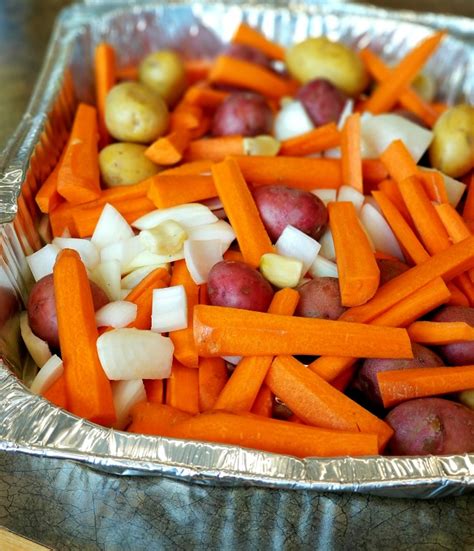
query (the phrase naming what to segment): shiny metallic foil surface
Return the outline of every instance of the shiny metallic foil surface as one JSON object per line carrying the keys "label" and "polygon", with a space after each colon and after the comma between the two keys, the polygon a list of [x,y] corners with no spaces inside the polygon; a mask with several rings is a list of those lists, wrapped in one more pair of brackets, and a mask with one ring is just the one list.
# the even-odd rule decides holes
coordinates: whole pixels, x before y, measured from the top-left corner
{"label": "shiny metallic foil surface", "polygon": [[474,21],[470,19],[408,12],[396,12],[345,3],[266,3],[239,2],[228,5],[213,3],[155,3],[89,0],[86,4],[67,8],[58,19],[42,71],[29,106],[17,131],[0,157],[0,414],[0,449],[76,460],[105,472],[128,475],[160,475],[209,484],[241,485],[246,484],[294,489],[359,492],[396,497],[430,497],[461,494],[474,488],[474,455],[431,457],[388,457],[309,459],[305,460],[235,447],[128,434],[99,427],[56,408],[40,397],[31,395],[19,379],[29,383],[35,375],[35,367],[26,355],[19,336],[18,312],[24,306],[32,280],[25,259],[26,255],[39,248],[47,237],[46,226],[35,207],[34,195],[54,165],[67,138],[77,101],[94,102],[91,63],[94,46],[103,39],[117,47],[119,67],[138,61],[144,54],[164,46],[179,49],[186,57],[213,56],[232,35],[239,21],[244,19],[281,43],[288,45],[312,35],[325,35],[334,40],[342,40],[357,49],[369,46],[390,62],[396,60],[435,28],[445,28],[451,33],[427,65],[427,70],[436,80],[439,92],[437,99],[451,103],[463,100],[474,104]]}

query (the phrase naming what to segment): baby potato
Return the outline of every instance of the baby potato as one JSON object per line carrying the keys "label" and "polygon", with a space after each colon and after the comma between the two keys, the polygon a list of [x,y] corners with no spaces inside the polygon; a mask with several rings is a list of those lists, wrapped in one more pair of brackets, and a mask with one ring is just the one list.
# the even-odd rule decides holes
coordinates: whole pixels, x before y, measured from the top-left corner
{"label": "baby potato", "polygon": [[438,119],[433,128],[433,132],[434,136],[429,151],[430,160],[433,167],[438,169],[447,175],[456,178],[462,176],[470,170],[474,165],[474,107],[467,104],[460,104],[445,111]]}
{"label": "baby potato", "polygon": [[148,159],[144,154],[148,146],[131,143],[124,143],[120,142],[104,147],[99,154],[99,163],[101,176],[106,186],[111,187],[134,184],[146,179],[156,174],[160,171],[160,167]]}
{"label": "baby potato", "polygon": [[136,82],[125,82],[117,85],[112,88],[106,98],[105,117],[106,126],[111,135],[118,141],[140,143],[150,143],[163,134],[167,129],[169,116],[166,104],[160,96],[143,84]]}
{"label": "baby potato", "polygon": [[176,52],[169,50],[162,50],[150,54],[142,61],[139,67],[139,80],[161,96],[169,106],[174,105],[183,93],[186,86],[186,77],[184,64],[180,56]]}
{"label": "baby potato", "polygon": [[303,83],[319,78],[327,79],[338,88],[350,96],[358,96],[368,85],[368,75],[359,57],[347,46],[338,42],[333,42],[324,37],[317,38],[309,38],[289,48],[286,54],[286,61],[288,69],[292,76]]}

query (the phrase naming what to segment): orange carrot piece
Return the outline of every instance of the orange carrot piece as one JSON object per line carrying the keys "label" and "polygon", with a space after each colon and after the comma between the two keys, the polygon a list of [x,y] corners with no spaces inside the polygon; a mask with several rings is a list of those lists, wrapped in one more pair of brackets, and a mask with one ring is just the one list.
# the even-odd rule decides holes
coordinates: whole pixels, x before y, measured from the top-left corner
{"label": "orange carrot piece", "polygon": [[40,188],[35,197],[35,200],[39,208],[42,213],[49,213],[57,207],[59,206],[63,199],[57,191],[57,184],[59,171],[63,157],[62,154],[53,170]]}
{"label": "orange carrot piece", "polygon": [[100,184],[97,141],[98,134],[97,113],[94,107],[81,103],[77,109],[70,137],[65,149],[58,175],[57,186],[57,192],[70,203],[79,204],[96,199],[101,195]]}
{"label": "orange carrot piece", "polygon": [[128,428],[128,432],[153,435],[170,436],[173,427],[178,424],[191,418],[190,414],[165,404],[149,402],[140,402],[133,407],[131,412],[132,422]]}
{"label": "orange carrot piece", "polygon": [[354,432],[372,433],[378,436],[379,449],[382,450],[394,432],[390,426],[360,406],[303,365],[291,356],[278,356],[273,362],[265,381],[274,394],[278,396],[304,423],[324,428]]}
{"label": "orange carrot piece", "polygon": [[170,122],[169,126],[171,131],[180,130],[184,129],[190,131],[199,127],[204,116],[203,110],[198,106],[187,103],[183,100],[181,100],[170,114]]}
{"label": "orange carrot piece", "polygon": [[467,221],[474,221],[474,171],[472,171],[469,177],[469,179],[466,198],[463,210],[463,218]]}
{"label": "orange carrot piece", "polygon": [[159,267],[154,270],[150,273],[137,285],[127,294],[124,300],[130,302],[134,302],[140,297],[152,290],[158,285],[161,287],[161,283],[168,285],[170,281],[170,276],[168,272],[165,268]]}
{"label": "orange carrot piece", "polygon": [[229,96],[228,92],[212,89],[206,86],[193,85],[187,90],[184,97],[185,101],[192,105],[196,105],[202,108],[214,110]]}
{"label": "orange carrot piece", "polygon": [[410,177],[419,175],[421,169],[419,169],[405,145],[401,140],[394,140],[383,152],[380,156],[380,158],[392,178],[398,183],[405,180]]}
{"label": "orange carrot piece", "polygon": [[405,220],[407,224],[411,227],[413,226],[413,222],[407,209],[397,185],[395,181],[391,179],[387,179],[382,181],[378,184],[378,189],[386,195],[390,200]]}
{"label": "orange carrot piece", "polygon": [[146,392],[147,400],[148,402],[162,404],[164,395],[164,384],[163,380],[159,379],[154,380],[151,379],[147,380],[143,380]]}
{"label": "orange carrot piece", "polygon": [[145,152],[145,156],[155,163],[161,165],[172,165],[178,163],[182,159],[184,151],[187,147],[190,141],[190,135],[189,131],[185,129],[172,131],[165,136],[159,138],[148,147]]}
{"label": "orange carrot piece", "polygon": [[228,56],[220,55],[216,60],[209,74],[209,80],[214,83],[220,83],[252,90],[270,98],[279,98],[284,96],[291,95],[292,90],[290,83],[286,80],[278,76],[273,72],[257,64]]}
{"label": "orange carrot piece", "polygon": [[133,302],[137,305],[137,315],[134,321],[126,327],[144,330],[149,330],[151,327],[152,307],[153,301],[153,289],[162,288],[167,286],[164,280],[157,278],[153,285],[149,286],[131,300],[127,298],[128,301]]}
{"label": "orange carrot piece", "polygon": [[374,296],[378,288],[380,280],[380,272],[367,237],[359,221],[354,205],[349,202],[333,202],[328,205],[329,220],[335,248],[338,268],[342,305],[347,306],[357,306],[365,303]]}
{"label": "orange carrot piece", "polygon": [[422,183],[426,193],[431,201],[442,203],[448,203],[449,201],[446,190],[444,178],[440,172],[431,170],[425,170],[421,169],[418,175]]}
{"label": "orange carrot piece", "polygon": [[216,162],[223,161],[228,155],[240,155],[244,154],[243,143],[243,137],[239,135],[233,136],[224,136],[212,138],[204,138],[190,142],[184,153],[184,158],[186,161],[209,160]]}
{"label": "orange carrot piece", "polygon": [[441,345],[474,340],[474,328],[464,322],[444,322],[416,321],[409,326],[407,330],[411,340],[418,343],[430,345]]}
{"label": "orange carrot piece", "polygon": [[148,197],[157,208],[162,208],[209,199],[216,196],[217,192],[213,180],[211,176],[191,175],[159,175],[150,178],[150,185],[148,193]]}
{"label": "orange carrot piece", "polygon": [[199,139],[208,134],[212,124],[212,117],[206,114],[204,114],[201,119],[198,126],[189,130],[191,140],[195,140]]}
{"label": "orange carrot piece", "polygon": [[67,394],[66,381],[64,373],[41,395],[46,399],[56,406],[64,409],[68,409],[68,403]]}
{"label": "orange carrot piece", "polygon": [[367,188],[367,192],[375,188],[379,183],[388,178],[388,172],[382,162],[378,159],[362,159],[362,175],[365,188]]}
{"label": "orange carrot piece", "polygon": [[184,62],[186,77],[188,84],[191,85],[197,82],[207,79],[207,78],[212,67],[213,61],[209,59],[201,58],[197,59],[184,60]]}
{"label": "orange carrot piece", "polygon": [[285,58],[285,49],[278,44],[268,39],[257,30],[251,27],[244,22],[241,22],[231,40],[231,42],[241,44],[255,48],[259,50],[271,59],[283,61]]}
{"label": "orange carrot piece", "polygon": [[285,156],[304,156],[323,151],[340,145],[341,141],[341,135],[335,123],[332,122],[314,129],[305,133],[283,141],[278,155]]}
{"label": "orange carrot piece", "polygon": [[452,282],[447,282],[447,286],[451,295],[451,299],[446,303],[449,305],[463,306],[470,307],[470,301],[459,288],[459,287]]}
{"label": "orange carrot piece", "polygon": [[185,329],[170,332],[169,335],[174,345],[174,356],[182,365],[191,368],[198,368],[199,359],[197,350],[194,342],[193,329],[193,311],[199,302],[199,286],[195,284],[187,268],[184,260],[174,262],[171,277],[170,286],[179,285],[183,285],[185,290],[187,301],[188,325]]}
{"label": "orange carrot piece", "polygon": [[199,363],[198,377],[199,387],[199,408],[202,413],[213,409],[217,399],[228,380],[228,373],[223,358],[202,358]]}
{"label": "orange carrot piece", "polygon": [[471,277],[467,274],[473,274],[474,269],[470,269],[468,273],[461,274],[454,279],[455,283],[461,290],[468,300],[471,306],[474,306],[474,284],[471,279]]}
{"label": "orange carrot piece", "polygon": [[365,105],[365,110],[378,114],[389,111],[399,99],[404,90],[409,86],[421,69],[427,60],[435,51],[446,34],[445,32],[437,32],[421,42],[406,55],[395,68],[390,71],[390,77],[377,87],[367,101]]}
{"label": "orange carrot piece", "polygon": [[426,368],[418,368],[414,369],[379,372],[377,376],[380,392],[385,407],[390,407],[402,401],[429,396],[433,396],[466,390],[474,388],[474,366],[468,365],[469,366]]}
{"label": "orange carrot piece", "polygon": [[242,262],[244,261],[242,253],[239,251],[228,249],[224,254],[223,256],[224,260],[232,260]]}
{"label": "orange carrot piece", "polygon": [[438,114],[439,115],[443,114],[449,107],[450,106],[445,103],[441,102],[432,102],[431,105],[432,107]]}
{"label": "orange carrot piece", "polygon": [[[210,174],[211,168],[213,162],[209,160],[200,160],[191,162],[183,163],[178,166],[166,169],[159,173],[160,176],[188,176],[195,175],[193,176]],[[152,180],[153,177],[148,180]]]}
{"label": "orange carrot piece", "polygon": [[343,184],[351,186],[363,193],[362,169],[360,148],[361,142],[360,116],[357,112],[349,116],[346,120],[341,135],[341,151],[342,173]]}
{"label": "orange carrot piece", "polygon": [[49,212],[49,219],[53,236],[54,237],[61,237],[65,231],[69,231],[73,235],[77,234],[72,214],[71,206],[67,202],[63,202]]}
{"label": "orange carrot piece", "polygon": [[194,414],[199,413],[199,391],[198,370],[184,366],[177,361],[173,361],[171,375],[167,381],[166,394],[166,404],[179,410]]}
{"label": "orange carrot piece", "polygon": [[435,205],[436,210],[449,236],[454,243],[460,242],[470,236],[471,232],[461,216],[452,205],[448,203],[444,203],[439,205]]}
{"label": "orange carrot piece", "polygon": [[194,308],[194,337],[200,355],[205,357],[222,356],[265,356],[283,354],[319,355],[324,354],[357,357],[368,357],[411,358],[412,354],[409,339],[404,329],[385,328],[362,324],[271,314],[226,307],[199,305]]}
{"label": "orange carrot piece", "polygon": [[86,269],[77,252],[66,249],[60,252],[54,267],[54,285],[61,355],[63,360],[69,410],[74,414],[99,424],[110,425],[115,421],[115,414],[110,383],[103,370],[98,357],[96,343],[98,337],[91,291]]}
{"label": "orange carrot piece", "polygon": [[94,62],[96,96],[99,136],[99,144],[100,148],[104,147],[110,143],[110,137],[105,122],[105,105],[107,95],[116,82],[116,61],[115,50],[110,44],[104,43],[99,43],[95,49]]}
{"label": "orange carrot piece", "polygon": [[264,417],[271,418],[273,413],[273,394],[269,387],[265,384],[262,385],[258,392],[251,410],[251,413]]}
{"label": "orange carrot piece", "polygon": [[221,200],[228,218],[235,232],[240,249],[246,262],[252,266],[257,267],[263,254],[273,252],[273,247],[262,221],[251,193],[243,177],[238,164],[233,158],[212,166],[212,173],[216,189]]}
{"label": "orange carrot piece", "polygon": [[335,378],[331,381],[331,385],[339,391],[344,392],[351,382],[354,377],[356,372],[356,368],[355,364],[349,367],[343,371]]}
{"label": "orange carrot piece", "polygon": [[69,207],[72,209],[99,207],[99,206],[103,207],[108,203],[114,205],[122,201],[136,199],[146,197],[149,186],[148,179],[136,184],[120,186],[102,190],[99,198],[80,205]]}
{"label": "orange carrot piece", "polygon": [[116,80],[121,81],[138,80],[138,65],[128,65],[123,67],[116,69]]}

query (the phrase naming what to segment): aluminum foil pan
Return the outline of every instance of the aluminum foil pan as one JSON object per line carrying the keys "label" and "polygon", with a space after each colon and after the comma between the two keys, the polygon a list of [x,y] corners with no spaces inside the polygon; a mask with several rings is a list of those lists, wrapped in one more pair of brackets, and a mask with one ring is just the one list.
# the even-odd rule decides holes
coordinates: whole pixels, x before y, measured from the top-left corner
{"label": "aluminum foil pan", "polygon": [[141,58],[143,54],[163,46],[176,47],[189,56],[216,54],[242,18],[285,45],[311,35],[323,34],[361,48],[369,45],[390,61],[396,59],[431,31],[425,25],[448,28],[458,37],[449,36],[426,68],[437,81],[440,100],[451,102],[466,100],[474,104],[474,21],[462,18],[391,12],[347,4],[266,4],[241,3],[230,5],[203,3],[139,3],[125,0],[108,3],[89,0],[89,5],[74,6],[63,11],[56,25],[41,75],[26,113],[17,131],[0,158],[0,248],[0,449],[75,460],[106,472],[127,475],[161,475],[211,484],[274,486],[279,488],[364,492],[395,497],[429,497],[459,494],[474,489],[474,454],[434,457],[387,457],[310,459],[304,460],[229,446],[128,434],[99,427],[61,410],[39,397],[31,395],[20,379],[28,383],[36,370],[24,352],[18,333],[18,312],[24,305],[32,281],[24,256],[41,246],[41,222],[34,203],[34,194],[52,169],[66,140],[77,101],[92,101],[91,56],[95,44],[102,40],[110,41],[119,51],[119,64],[124,66]]}

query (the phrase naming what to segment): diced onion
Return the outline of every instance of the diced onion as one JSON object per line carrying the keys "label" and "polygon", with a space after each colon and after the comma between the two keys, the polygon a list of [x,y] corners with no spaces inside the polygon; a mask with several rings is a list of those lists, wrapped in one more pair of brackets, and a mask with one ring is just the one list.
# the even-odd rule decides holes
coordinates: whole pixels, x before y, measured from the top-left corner
{"label": "diced onion", "polygon": [[235,366],[238,365],[242,358],[242,356],[222,356],[222,360],[223,359],[227,362]]}
{"label": "diced onion", "polygon": [[116,381],[112,382],[112,393],[116,417],[116,421],[113,426],[117,429],[121,430],[126,427],[130,420],[130,414],[133,407],[138,403],[147,400],[145,387],[142,380],[138,379],[139,380]]}
{"label": "diced onion", "polygon": [[338,277],[337,265],[333,262],[322,257],[323,256],[318,255],[309,270],[310,275],[313,277]]}
{"label": "diced onion", "polygon": [[25,258],[26,259],[34,278],[37,281],[47,275],[52,274],[55,262],[60,250],[55,244],[48,244]]}
{"label": "diced onion", "polygon": [[185,228],[197,226],[204,224],[209,224],[217,221],[217,217],[213,214],[211,210],[204,205],[199,203],[190,203],[163,209],[155,210],[137,219],[132,225],[140,230],[151,229],[157,226],[166,220],[173,220],[184,226]]}
{"label": "diced onion", "polygon": [[109,260],[98,264],[90,273],[89,276],[91,280],[104,290],[110,300],[120,300],[121,282],[121,268],[119,260]]}
{"label": "diced onion", "polygon": [[302,275],[304,275],[314,261],[320,250],[321,246],[317,241],[298,229],[290,225],[288,225],[283,231],[275,244],[275,249],[278,254],[284,256],[294,258],[301,261],[303,265]]}
{"label": "diced onion", "polygon": [[231,225],[227,222],[223,220],[218,220],[217,222],[188,229],[188,239],[195,241],[220,240],[222,244],[222,254],[226,251],[235,238],[235,233]]}
{"label": "diced onion", "polygon": [[376,250],[379,252],[385,253],[404,261],[404,257],[398,242],[386,220],[381,213],[370,204],[365,204],[362,209],[360,215],[360,220],[373,242]]}
{"label": "diced onion", "polygon": [[64,371],[63,363],[60,357],[56,355],[52,355],[40,370],[34,379],[30,387],[30,391],[35,394],[44,394],[63,373]]}
{"label": "diced onion", "polygon": [[20,332],[27,349],[36,365],[40,368],[50,359],[52,355],[47,342],[36,336],[32,331],[29,324],[27,311],[25,311],[20,314]]}
{"label": "diced onion", "polygon": [[119,261],[121,268],[121,272],[122,274],[126,273],[126,267],[129,266],[133,259],[139,255],[144,249],[144,245],[138,236],[129,239],[110,244],[101,250],[101,262],[107,262],[105,261],[115,260]]}
{"label": "diced onion", "polygon": [[336,255],[334,242],[331,230],[328,227],[319,240],[321,246],[320,255],[329,260],[334,261],[336,260]]}
{"label": "diced onion", "polygon": [[127,274],[137,269],[149,266],[163,265],[174,261],[183,259],[184,255],[183,248],[178,252],[171,255],[161,255],[153,253],[149,251],[143,251],[136,256],[126,265],[122,269],[122,274]]}
{"label": "diced onion", "polygon": [[91,270],[96,267],[100,260],[99,252],[96,246],[90,241],[86,239],[57,237],[53,240],[53,244],[62,249],[66,249],[66,248],[75,250],[79,254],[82,261],[87,268]]}
{"label": "diced onion", "polygon": [[311,191],[315,195],[327,206],[329,202],[335,202],[336,200],[337,194],[337,190],[335,189],[315,189]]}
{"label": "diced onion", "polygon": [[120,328],[125,327],[136,319],[137,313],[137,305],[134,303],[126,301],[116,301],[107,304],[95,312],[95,318],[97,327],[107,327]]}
{"label": "diced onion", "polygon": [[183,284],[174,286],[156,289],[153,291],[151,330],[160,333],[186,329],[188,325],[188,321],[187,298]]}
{"label": "diced onion", "polygon": [[300,101],[292,101],[286,102],[282,108],[277,114],[274,121],[274,132],[275,138],[281,142],[282,141],[305,133],[315,128],[305,109]]}
{"label": "diced onion", "polygon": [[128,239],[133,237],[134,233],[132,229],[121,213],[110,204],[106,204],[103,209],[98,221],[91,239],[92,243],[99,249],[116,242]]}
{"label": "diced onion", "polygon": [[348,99],[345,103],[337,124],[338,129],[341,130],[343,128],[347,118],[353,113],[354,101],[353,99]]}
{"label": "diced onion", "polygon": [[340,202],[344,201],[345,202],[352,202],[357,211],[360,211],[365,199],[365,196],[352,186],[343,185],[339,188],[337,196],[337,201]]}
{"label": "diced onion", "polygon": [[194,282],[199,285],[206,282],[210,271],[214,265],[223,260],[223,251],[222,242],[217,239],[212,240],[187,240],[184,244],[184,258],[189,272]]}

